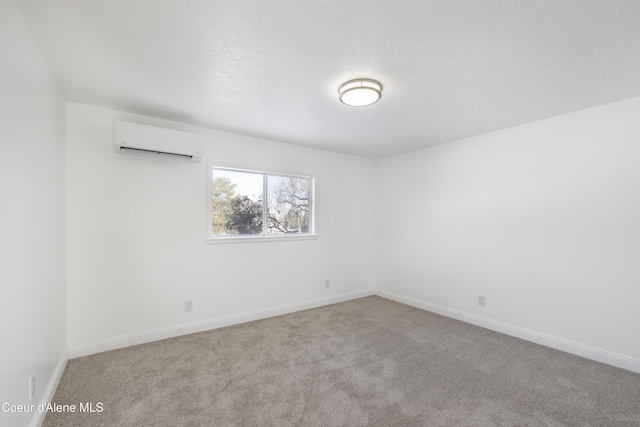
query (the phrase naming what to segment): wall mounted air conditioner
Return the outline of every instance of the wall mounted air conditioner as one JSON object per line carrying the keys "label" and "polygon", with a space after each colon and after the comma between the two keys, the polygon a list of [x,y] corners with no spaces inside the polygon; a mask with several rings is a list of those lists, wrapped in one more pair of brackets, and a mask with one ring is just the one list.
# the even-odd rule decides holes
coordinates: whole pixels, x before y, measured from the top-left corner
{"label": "wall mounted air conditioner", "polygon": [[114,150],[118,153],[150,158],[194,161],[199,162],[203,160],[203,143],[199,135],[168,129],[121,121],[116,121],[114,125]]}

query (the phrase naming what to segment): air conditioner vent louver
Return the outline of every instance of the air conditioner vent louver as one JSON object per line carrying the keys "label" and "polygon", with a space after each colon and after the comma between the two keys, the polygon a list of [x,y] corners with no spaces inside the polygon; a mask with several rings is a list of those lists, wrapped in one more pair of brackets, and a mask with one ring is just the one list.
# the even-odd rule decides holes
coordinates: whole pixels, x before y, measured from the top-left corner
{"label": "air conditioner vent louver", "polygon": [[118,153],[127,154],[141,157],[174,160],[186,160],[199,162],[203,160],[203,151],[204,145],[199,135],[168,129],[120,121],[116,121],[114,128],[114,150]]}

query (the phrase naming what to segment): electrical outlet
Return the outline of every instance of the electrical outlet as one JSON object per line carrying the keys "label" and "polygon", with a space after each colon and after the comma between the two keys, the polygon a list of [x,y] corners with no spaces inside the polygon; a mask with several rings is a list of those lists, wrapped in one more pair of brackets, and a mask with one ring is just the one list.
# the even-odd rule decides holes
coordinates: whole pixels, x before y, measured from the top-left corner
{"label": "electrical outlet", "polygon": [[30,378],[29,385],[29,399],[32,400],[35,394],[36,388],[36,375],[34,374],[32,374]]}
{"label": "electrical outlet", "polygon": [[325,283],[325,288],[330,288],[330,280],[326,280]]}
{"label": "electrical outlet", "polygon": [[193,305],[191,300],[187,301],[185,301],[184,306],[184,310],[185,312],[189,312],[193,310]]}
{"label": "electrical outlet", "polygon": [[483,296],[478,296],[478,305],[481,306],[485,306],[485,297]]}

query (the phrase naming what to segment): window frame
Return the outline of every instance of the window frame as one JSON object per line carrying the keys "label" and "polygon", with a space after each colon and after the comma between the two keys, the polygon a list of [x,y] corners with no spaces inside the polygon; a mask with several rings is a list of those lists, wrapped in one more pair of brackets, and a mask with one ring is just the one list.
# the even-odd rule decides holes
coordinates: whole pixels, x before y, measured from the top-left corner
{"label": "window frame", "polygon": [[[245,243],[258,242],[316,240],[320,236],[316,233],[315,214],[315,207],[316,203],[315,190],[315,183],[316,179],[314,175],[283,171],[269,171],[243,167],[231,166],[215,162],[207,162],[207,235],[206,240],[207,244]],[[262,191],[265,196],[263,199],[263,233],[255,235],[244,234],[220,236],[213,234],[212,224],[213,212],[212,200],[213,194],[213,170],[225,170],[234,172],[258,174],[262,175]],[[267,234],[268,226],[268,205],[267,201],[268,189],[268,176],[283,177],[289,177],[309,180],[309,233],[297,233]]]}

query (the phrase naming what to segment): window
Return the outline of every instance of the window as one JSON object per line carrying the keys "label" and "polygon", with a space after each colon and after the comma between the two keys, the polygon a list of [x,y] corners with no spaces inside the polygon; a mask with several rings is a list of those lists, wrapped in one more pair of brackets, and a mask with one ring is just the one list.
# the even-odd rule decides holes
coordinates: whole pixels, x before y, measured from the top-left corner
{"label": "window", "polygon": [[313,177],[270,173],[217,167],[212,167],[210,177],[210,192],[209,241],[218,241],[256,238],[261,240],[314,237],[313,222]]}

